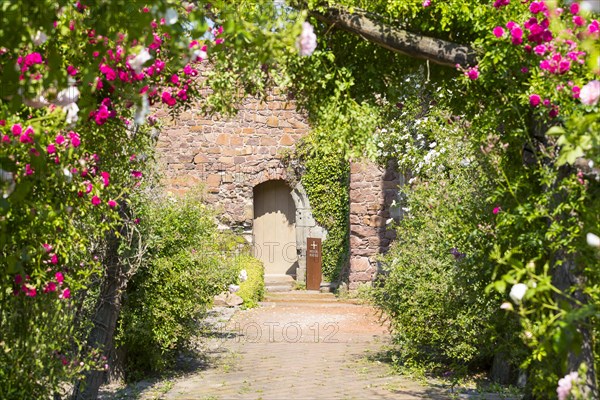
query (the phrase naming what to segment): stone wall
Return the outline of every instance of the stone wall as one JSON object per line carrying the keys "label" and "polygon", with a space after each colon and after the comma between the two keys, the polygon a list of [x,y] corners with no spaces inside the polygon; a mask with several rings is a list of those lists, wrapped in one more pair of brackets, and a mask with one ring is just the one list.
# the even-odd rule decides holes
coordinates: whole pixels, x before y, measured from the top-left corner
{"label": "stone wall", "polygon": [[249,99],[244,102],[239,113],[234,118],[221,118],[216,116],[208,119],[191,111],[183,113],[177,120],[168,122],[161,133],[157,145],[162,169],[165,175],[165,182],[170,191],[180,194],[201,183],[205,185],[208,192],[209,200],[220,208],[225,222],[238,226],[243,225],[249,229],[253,214],[253,187],[268,180],[277,179],[289,180],[286,169],[281,162],[281,156],[286,149],[292,149],[295,142],[309,130],[305,117],[295,110],[295,104],[282,96],[269,97],[267,104],[254,99]]}
{"label": "stone wall", "polygon": [[[208,193],[208,201],[218,208],[224,224],[231,227],[241,228],[248,240],[252,241],[253,201],[253,190],[255,186],[269,180],[284,180],[290,183],[297,177],[290,176],[281,159],[285,152],[293,149],[295,142],[310,131],[306,117],[296,111],[294,102],[282,96],[271,96],[265,104],[253,98],[246,100],[237,115],[231,118],[206,117],[192,110],[184,113],[175,120],[164,119],[164,126],[157,144],[158,156],[164,176],[164,181],[169,191],[180,195],[199,184],[204,184]],[[375,256],[387,249],[394,234],[386,231],[386,220],[390,217],[389,206],[396,195],[396,188],[400,181],[399,175],[392,168],[382,169],[371,163],[351,163],[350,202],[350,263],[346,270],[351,289],[355,289],[359,283],[371,281],[376,270]],[[296,208],[297,244],[299,259],[297,279],[303,282],[305,269],[305,243],[307,237],[323,237],[327,234],[315,224],[306,193],[300,184],[290,184]]]}
{"label": "stone wall", "polygon": [[392,162],[385,169],[373,163],[364,161],[359,163],[351,162],[350,191],[350,257],[348,271],[349,290],[355,290],[362,283],[371,281],[378,270],[377,255],[387,252],[390,244],[395,237],[395,231],[387,228],[391,219],[399,217],[398,210],[391,207],[398,194],[397,188],[402,182],[402,178]]}

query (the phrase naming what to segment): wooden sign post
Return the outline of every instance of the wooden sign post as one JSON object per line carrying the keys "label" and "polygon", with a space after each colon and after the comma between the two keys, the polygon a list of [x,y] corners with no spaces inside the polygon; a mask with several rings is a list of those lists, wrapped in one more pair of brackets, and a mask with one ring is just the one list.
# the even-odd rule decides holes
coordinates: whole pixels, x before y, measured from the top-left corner
{"label": "wooden sign post", "polygon": [[322,277],[322,254],[321,239],[315,238],[307,238],[307,277],[306,288],[309,290],[319,290],[320,288]]}

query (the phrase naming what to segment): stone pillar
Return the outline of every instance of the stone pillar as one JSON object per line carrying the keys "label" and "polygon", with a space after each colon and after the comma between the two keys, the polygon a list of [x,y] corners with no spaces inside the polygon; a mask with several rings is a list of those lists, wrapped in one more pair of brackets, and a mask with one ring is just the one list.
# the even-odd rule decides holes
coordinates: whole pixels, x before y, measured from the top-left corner
{"label": "stone pillar", "polygon": [[395,237],[395,231],[388,229],[388,222],[392,217],[390,210],[393,201],[398,197],[398,186],[403,183],[401,177],[393,163],[389,163],[387,167],[383,168],[369,161],[351,162],[350,189],[350,255],[348,277],[350,290],[356,290],[361,283],[372,281],[378,269],[376,258],[387,251],[391,242]]}

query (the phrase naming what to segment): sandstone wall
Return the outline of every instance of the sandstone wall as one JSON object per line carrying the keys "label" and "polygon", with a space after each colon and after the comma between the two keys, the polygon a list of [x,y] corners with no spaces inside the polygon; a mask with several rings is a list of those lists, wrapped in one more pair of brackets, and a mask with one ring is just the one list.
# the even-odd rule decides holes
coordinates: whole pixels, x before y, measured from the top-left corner
{"label": "sandstone wall", "polygon": [[[241,228],[251,241],[253,213],[253,188],[260,183],[274,179],[293,180],[282,163],[281,156],[287,151],[291,150],[297,140],[308,133],[309,128],[306,117],[296,111],[294,102],[282,96],[271,96],[265,104],[255,99],[249,99],[244,102],[239,113],[233,118],[205,117],[193,111],[185,112],[175,120],[166,119],[157,144],[157,152],[168,190],[179,195],[201,183],[205,184],[209,199],[221,212],[224,223],[230,226]],[[373,164],[364,162],[351,164],[350,202],[350,262],[345,272],[349,279],[350,289],[354,289],[362,282],[370,282],[377,269],[375,257],[382,252],[386,251],[394,235],[386,230],[386,220],[390,218],[389,207],[396,195],[400,177],[391,166],[384,170]],[[297,205],[297,231],[300,266],[297,279],[302,281],[306,236],[319,237],[324,233],[316,226],[303,188],[294,186],[292,195]]]}
{"label": "sandstone wall", "polygon": [[296,141],[302,136],[308,133],[308,126],[305,117],[296,112],[294,103],[281,96],[269,98],[267,103],[261,103],[255,99],[249,99],[243,104],[239,113],[231,119],[216,117],[209,119],[196,114],[192,111],[184,113],[175,121],[170,122],[162,131],[157,145],[167,187],[173,192],[180,194],[200,183],[204,183],[209,193],[209,200],[221,208],[225,221],[235,225],[247,225],[251,223],[253,211],[252,200],[254,186],[271,179],[281,179],[288,180],[285,169],[280,160],[282,153],[287,149],[291,149]]}
{"label": "sandstone wall", "polygon": [[391,206],[393,201],[397,198],[398,187],[402,182],[402,177],[397,171],[393,163],[388,164],[387,168],[383,168],[373,163],[364,161],[359,163],[351,162],[350,191],[350,257],[348,270],[349,290],[355,290],[360,283],[371,281],[378,270],[377,255],[387,252],[391,242],[395,237],[395,231],[388,229],[388,221],[399,216]]}

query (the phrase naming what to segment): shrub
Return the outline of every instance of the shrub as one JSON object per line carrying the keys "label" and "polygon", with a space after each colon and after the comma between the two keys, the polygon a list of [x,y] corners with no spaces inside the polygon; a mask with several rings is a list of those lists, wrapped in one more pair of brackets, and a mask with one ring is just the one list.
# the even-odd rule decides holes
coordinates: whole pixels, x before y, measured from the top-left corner
{"label": "shrub", "polygon": [[[515,325],[515,319],[499,311],[500,296],[484,290],[492,280],[493,268],[489,256],[493,243],[490,233],[493,205],[487,200],[492,190],[487,170],[475,160],[476,150],[465,143],[463,130],[456,126],[435,132],[437,125],[446,120],[443,111],[437,110],[413,123],[420,128],[414,136],[402,125],[397,138],[390,136],[404,147],[398,161],[401,168],[412,169],[415,175],[403,189],[399,197],[404,216],[396,226],[398,239],[383,260],[385,274],[373,291],[376,303],[389,315],[399,348],[398,361],[405,366],[439,367],[463,370],[468,367],[488,367],[494,355],[513,343],[515,336],[510,334],[510,327]],[[435,142],[428,135],[428,128],[436,133]],[[510,360],[514,365],[518,360]]]}
{"label": "shrub", "polygon": [[213,296],[225,290],[229,284],[235,281],[237,272],[226,259],[228,253],[222,251],[223,241],[215,223],[213,211],[204,204],[198,193],[192,193],[182,200],[169,197],[151,201],[147,206],[144,225],[149,248],[146,260],[129,282],[126,291],[117,340],[118,345],[125,353],[125,371],[127,379],[135,379],[148,372],[160,372],[172,364],[177,353],[187,347],[196,330],[196,322],[211,303]]}
{"label": "shrub", "polygon": [[242,255],[235,258],[235,269],[238,271],[245,270],[247,273],[247,280],[240,283],[240,290],[236,293],[244,300],[243,307],[248,308],[252,308],[258,306],[258,302],[262,300],[265,292],[264,275],[264,267],[261,261],[249,255]]}

